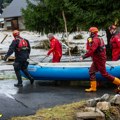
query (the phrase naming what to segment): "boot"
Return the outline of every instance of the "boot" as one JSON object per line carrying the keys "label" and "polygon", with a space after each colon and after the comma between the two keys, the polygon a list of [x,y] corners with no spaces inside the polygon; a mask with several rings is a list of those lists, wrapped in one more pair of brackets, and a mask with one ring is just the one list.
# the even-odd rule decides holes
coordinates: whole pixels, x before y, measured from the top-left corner
{"label": "boot", "polygon": [[13,85],[16,87],[23,87],[23,85],[18,83]]}
{"label": "boot", "polygon": [[113,83],[119,86],[120,86],[120,79],[115,77]]}
{"label": "boot", "polygon": [[97,91],[96,86],[97,88],[97,82],[95,81],[90,81],[90,86],[92,86],[88,89],[85,89],[86,92],[96,92]]}
{"label": "boot", "polygon": [[34,79],[32,77],[30,80],[31,85],[33,85],[34,81]]}
{"label": "boot", "polygon": [[21,71],[15,70],[16,76],[18,80],[18,83],[13,85],[16,87],[22,87],[23,86],[22,83],[22,78],[20,72]]}

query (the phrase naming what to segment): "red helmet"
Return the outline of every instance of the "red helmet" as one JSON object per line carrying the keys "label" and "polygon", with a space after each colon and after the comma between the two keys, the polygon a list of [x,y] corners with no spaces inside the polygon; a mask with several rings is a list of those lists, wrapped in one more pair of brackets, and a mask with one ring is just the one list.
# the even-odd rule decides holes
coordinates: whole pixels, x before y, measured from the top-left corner
{"label": "red helmet", "polygon": [[98,28],[96,27],[91,27],[89,30],[89,32],[93,33],[97,33],[98,32]]}
{"label": "red helmet", "polygon": [[20,32],[18,30],[14,30],[13,33],[14,38],[15,37],[20,35]]}
{"label": "red helmet", "polygon": [[109,30],[114,29],[114,31],[117,27],[115,25],[111,25],[109,28]]}

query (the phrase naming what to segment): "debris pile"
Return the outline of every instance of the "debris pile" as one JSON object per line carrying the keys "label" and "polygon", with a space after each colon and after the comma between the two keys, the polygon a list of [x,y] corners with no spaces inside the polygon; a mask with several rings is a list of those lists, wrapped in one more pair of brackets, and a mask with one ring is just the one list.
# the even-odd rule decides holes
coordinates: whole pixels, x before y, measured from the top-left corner
{"label": "debris pile", "polygon": [[97,120],[120,120],[120,94],[116,94],[115,96],[111,96],[108,94],[104,94],[103,96],[99,98],[90,99],[85,103],[87,103],[87,107],[85,107],[85,111],[83,112],[77,112],[76,116],[77,118],[77,120],[90,120],[88,119]]}

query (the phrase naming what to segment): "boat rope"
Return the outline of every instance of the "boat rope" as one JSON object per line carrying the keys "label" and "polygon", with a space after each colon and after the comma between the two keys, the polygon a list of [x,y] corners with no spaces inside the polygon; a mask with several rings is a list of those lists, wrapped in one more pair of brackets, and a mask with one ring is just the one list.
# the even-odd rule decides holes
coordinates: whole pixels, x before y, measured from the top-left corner
{"label": "boat rope", "polygon": [[115,67],[111,65],[109,65],[111,64],[105,63],[111,67],[110,70],[111,70]]}
{"label": "boat rope", "polygon": [[43,62],[44,59],[48,57],[47,55],[39,62]]}
{"label": "boat rope", "polygon": [[33,61],[33,62],[41,67],[42,67],[40,64],[40,62],[37,62],[30,58],[28,59],[32,61]]}

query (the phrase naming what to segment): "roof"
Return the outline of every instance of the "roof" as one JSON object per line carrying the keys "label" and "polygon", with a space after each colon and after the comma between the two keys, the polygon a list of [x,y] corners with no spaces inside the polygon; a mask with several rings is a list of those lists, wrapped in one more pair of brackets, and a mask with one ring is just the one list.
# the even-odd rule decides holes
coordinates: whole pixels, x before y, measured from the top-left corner
{"label": "roof", "polygon": [[[27,6],[26,0],[14,0],[9,4],[11,5],[7,6],[0,17],[3,18],[15,17],[19,17],[23,15],[22,14],[21,9],[24,8],[24,10]],[[32,2],[34,2],[34,0],[29,0]]]}

